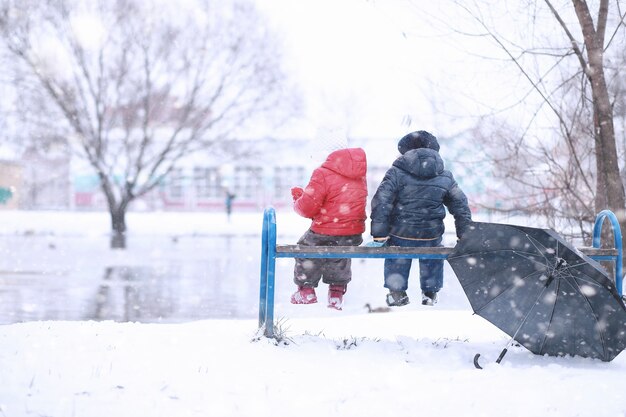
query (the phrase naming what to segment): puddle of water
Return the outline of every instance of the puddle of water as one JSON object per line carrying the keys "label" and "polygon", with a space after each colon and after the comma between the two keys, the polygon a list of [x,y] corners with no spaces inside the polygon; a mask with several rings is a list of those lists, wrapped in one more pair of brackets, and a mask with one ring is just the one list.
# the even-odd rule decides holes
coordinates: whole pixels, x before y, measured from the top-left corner
{"label": "puddle of water", "polygon": [[[110,250],[108,237],[52,237],[32,236],[0,236],[0,324],[39,320],[106,320],[144,322],[181,322],[205,319],[258,319],[261,241],[258,236],[145,236],[129,238],[127,250]],[[386,291],[383,287],[383,260],[354,259],[352,263],[353,280],[349,285],[342,314],[364,314],[364,303],[368,303],[375,307],[384,305]],[[281,258],[276,261],[275,317],[304,317],[332,315],[338,313],[326,308],[327,285],[321,283],[317,290],[319,303],[312,306],[294,306],[288,301],[296,286],[292,282],[294,259]],[[467,299],[446,262],[445,289],[437,308],[468,308]],[[418,266],[411,273],[409,294],[412,299],[419,297]],[[297,237],[281,237],[280,242],[295,242]],[[422,308],[418,302],[404,309]]]}
{"label": "puddle of water", "polygon": [[253,237],[179,237],[175,239],[163,237],[132,239],[127,251],[109,250],[106,238],[11,236],[0,238],[0,324],[37,320],[104,320],[150,322],[176,322],[209,318],[255,318],[258,312],[258,293],[260,241]]}

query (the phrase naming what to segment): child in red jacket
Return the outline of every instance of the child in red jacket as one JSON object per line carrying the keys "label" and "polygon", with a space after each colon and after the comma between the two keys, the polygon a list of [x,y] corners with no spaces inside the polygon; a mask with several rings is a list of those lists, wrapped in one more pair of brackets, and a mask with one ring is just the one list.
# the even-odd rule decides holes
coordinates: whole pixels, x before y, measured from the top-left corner
{"label": "child in red jacket", "polygon": [[[359,246],[362,242],[362,234],[365,229],[367,192],[366,176],[367,166],[365,151],[360,148],[348,148],[332,152],[321,166],[314,170],[308,185],[303,189],[295,186],[291,191],[294,201],[294,210],[301,216],[312,219],[312,224],[297,243],[304,246]],[[310,304],[318,302],[315,290],[320,280],[329,285],[328,307],[342,310],[343,296],[351,279],[351,260],[327,258],[311,259],[296,258],[294,273],[294,281],[298,288],[291,298],[292,304]]]}

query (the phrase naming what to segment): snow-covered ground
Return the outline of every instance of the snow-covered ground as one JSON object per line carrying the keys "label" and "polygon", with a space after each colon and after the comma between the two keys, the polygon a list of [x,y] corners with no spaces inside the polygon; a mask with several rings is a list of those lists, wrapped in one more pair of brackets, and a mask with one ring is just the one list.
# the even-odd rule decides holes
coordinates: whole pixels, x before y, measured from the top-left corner
{"label": "snow-covered ground", "polygon": [[[622,385],[626,369],[626,358],[623,353],[610,363],[581,358],[538,357],[519,347],[511,348],[501,365],[494,362],[509,338],[481,317],[473,315],[450,268],[446,268],[446,285],[435,308],[413,304],[384,313],[369,314],[361,307],[365,301],[380,307],[383,293],[381,269],[375,266],[348,291],[344,312],[328,310],[323,303],[309,306],[292,306],[284,299],[290,288],[277,292],[276,318],[284,342],[266,339],[257,333],[257,320],[206,320],[175,324],[150,324],[83,321],[40,321],[0,326],[0,417],[43,416],[84,416],[88,417],[187,416],[397,416],[401,415],[456,416],[626,416],[626,405]],[[260,234],[262,214],[235,214],[229,224],[223,214],[191,213],[131,213],[128,220],[131,235]],[[108,220],[105,213],[81,213],[1,212],[2,234],[25,233],[50,235],[99,236],[108,234]],[[281,243],[292,243],[308,224],[290,213],[278,213],[278,226]],[[474,369],[472,358],[480,352],[484,370]],[[416,302],[419,289],[413,286],[409,293]],[[3,256],[11,256],[11,248],[2,248]],[[256,273],[250,284],[259,285]],[[319,290],[323,302],[325,288]]]}

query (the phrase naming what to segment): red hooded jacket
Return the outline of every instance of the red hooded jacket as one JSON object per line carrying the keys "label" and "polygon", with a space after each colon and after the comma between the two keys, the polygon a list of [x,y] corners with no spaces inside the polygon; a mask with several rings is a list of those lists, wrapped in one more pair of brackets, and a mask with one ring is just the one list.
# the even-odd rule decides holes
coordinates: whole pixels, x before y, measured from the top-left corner
{"label": "red hooded jacket", "polygon": [[335,151],[330,154],[327,159],[319,168],[315,169],[310,180],[303,193],[294,200],[294,210],[301,216],[312,219],[311,231],[321,234],[339,236],[361,234],[365,229],[367,192],[366,173],[367,169],[366,154],[362,148],[349,148]]}

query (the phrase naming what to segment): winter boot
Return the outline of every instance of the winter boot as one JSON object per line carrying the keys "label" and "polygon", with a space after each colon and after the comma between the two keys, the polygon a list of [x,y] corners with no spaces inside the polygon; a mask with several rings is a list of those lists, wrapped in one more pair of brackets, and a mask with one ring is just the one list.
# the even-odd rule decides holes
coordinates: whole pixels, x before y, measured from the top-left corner
{"label": "winter boot", "polygon": [[409,299],[406,291],[390,291],[386,298],[386,302],[388,306],[403,306],[409,304]]}
{"label": "winter boot", "polygon": [[338,310],[342,310],[343,300],[343,296],[347,290],[347,286],[338,284],[329,284],[328,301],[328,308],[332,308]]}
{"label": "winter boot", "polygon": [[423,291],[422,294],[422,305],[425,305],[432,306],[437,303],[438,299],[438,295],[437,292],[429,291]]}
{"label": "winter boot", "polygon": [[299,286],[297,291],[291,296],[291,304],[310,304],[317,303],[317,299],[314,287],[305,287]]}

